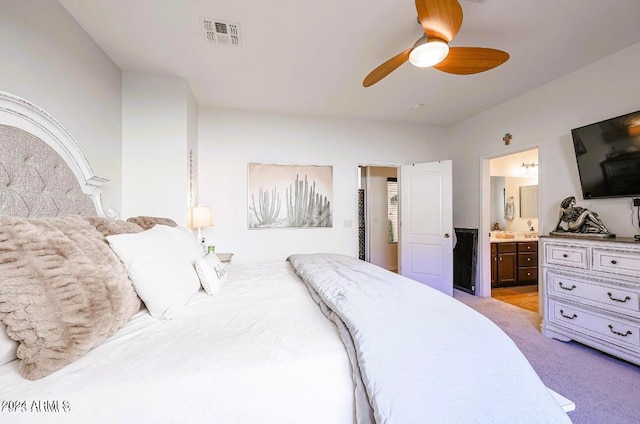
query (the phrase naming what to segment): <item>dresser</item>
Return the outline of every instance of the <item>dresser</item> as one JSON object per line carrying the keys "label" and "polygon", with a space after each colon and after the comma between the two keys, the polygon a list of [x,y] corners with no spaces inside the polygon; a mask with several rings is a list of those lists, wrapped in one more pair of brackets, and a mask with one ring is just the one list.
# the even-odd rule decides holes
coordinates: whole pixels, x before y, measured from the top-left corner
{"label": "dresser", "polygon": [[545,336],[567,341],[572,339],[628,361],[640,365],[640,243],[631,239],[591,239],[568,237],[542,237],[541,242],[540,260],[543,289],[543,316],[542,331]]}

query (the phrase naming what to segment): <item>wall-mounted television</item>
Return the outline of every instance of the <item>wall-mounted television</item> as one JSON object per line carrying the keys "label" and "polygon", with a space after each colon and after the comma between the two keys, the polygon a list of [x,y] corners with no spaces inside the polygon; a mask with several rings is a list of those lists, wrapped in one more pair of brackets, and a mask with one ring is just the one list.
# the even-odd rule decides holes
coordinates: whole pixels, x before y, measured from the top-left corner
{"label": "wall-mounted television", "polygon": [[640,197],[640,111],[638,111],[571,130],[578,167],[582,191],[584,199],[611,197]]}

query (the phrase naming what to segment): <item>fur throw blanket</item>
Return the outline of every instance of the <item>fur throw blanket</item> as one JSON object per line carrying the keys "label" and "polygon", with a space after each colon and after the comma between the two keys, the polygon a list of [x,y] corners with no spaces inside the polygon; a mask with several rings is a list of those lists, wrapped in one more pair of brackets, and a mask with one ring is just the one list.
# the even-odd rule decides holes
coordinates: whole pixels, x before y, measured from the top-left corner
{"label": "fur throw blanket", "polygon": [[31,380],[42,378],[67,365],[101,343],[129,320],[140,308],[140,302],[119,259],[109,247],[104,236],[87,221],[79,216],[71,216],[43,219],[27,219],[0,215],[0,320],[6,324],[8,336],[19,343],[16,356],[21,360],[19,368],[24,377]]}
{"label": "fur throw blanket", "polygon": [[176,222],[169,218],[158,217],[144,216],[139,216],[137,217],[132,217],[127,219],[127,221],[138,225],[145,230],[149,229],[153,227],[158,224],[174,227],[178,226]]}

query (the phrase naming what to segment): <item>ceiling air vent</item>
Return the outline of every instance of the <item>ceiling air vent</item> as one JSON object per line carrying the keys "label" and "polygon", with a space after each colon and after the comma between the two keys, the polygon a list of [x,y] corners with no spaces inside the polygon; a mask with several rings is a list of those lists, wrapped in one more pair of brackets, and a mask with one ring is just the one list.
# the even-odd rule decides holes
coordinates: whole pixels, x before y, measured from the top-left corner
{"label": "ceiling air vent", "polygon": [[213,43],[240,47],[241,43],[240,32],[240,24],[231,22],[201,17],[201,22],[205,37],[207,41]]}

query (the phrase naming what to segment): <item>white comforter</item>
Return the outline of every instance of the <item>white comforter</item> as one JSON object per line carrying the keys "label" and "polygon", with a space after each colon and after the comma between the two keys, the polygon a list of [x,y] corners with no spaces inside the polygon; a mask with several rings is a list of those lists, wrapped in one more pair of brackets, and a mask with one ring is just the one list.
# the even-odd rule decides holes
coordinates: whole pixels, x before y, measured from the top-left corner
{"label": "white comforter", "polygon": [[353,350],[352,363],[361,376],[365,403],[357,399],[359,423],[371,423],[371,414],[365,409],[370,403],[376,423],[399,424],[423,423],[466,424],[470,423],[539,424],[571,423],[569,418],[547,390],[524,356],[507,335],[488,319],[468,307],[438,291],[370,264],[342,255],[317,254],[313,255],[293,255],[289,259],[295,271],[306,283],[325,314],[344,330],[340,333],[347,348]]}
{"label": "white comforter", "polygon": [[[146,311],[140,313],[106,342],[69,366],[41,380],[30,382],[19,375],[16,360],[0,368],[0,422],[49,423],[213,423],[217,424],[264,423],[282,424],[287,423],[350,424],[354,422],[353,389],[348,358],[333,324],[324,317],[288,264],[283,261],[279,263],[233,266],[228,270],[229,279],[216,298],[210,298],[200,291],[177,317],[170,321],[153,319]],[[10,411],[10,402],[18,405],[18,410]]]}

